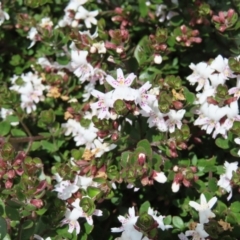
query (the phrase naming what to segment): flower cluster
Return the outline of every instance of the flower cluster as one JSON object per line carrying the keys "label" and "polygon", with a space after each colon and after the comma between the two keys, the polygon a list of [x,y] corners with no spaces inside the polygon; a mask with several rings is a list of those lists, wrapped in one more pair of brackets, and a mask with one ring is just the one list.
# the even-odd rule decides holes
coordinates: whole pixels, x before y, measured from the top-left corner
{"label": "flower cluster", "polygon": [[187,79],[192,85],[197,84],[196,92],[202,90],[202,92],[197,94],[197,99],[194,103],[199,106],[196,110],[196,114],[200,116],[195,120],[194,125],[201,126],[201,129],[206,130],[207,135],[212,133],[214,139],[219,133],[225,138],[227,138],[227,132],[232,128],[234,121],[240,121],[240,117],[238,111],[238,105],[236,97],[231,97],[231,94],[233,94],[233,89],[228,89],[225,83],[230,79],[237,77],[230,68],[228,64],[228,59],[224,58],[219,54],[210,64],[203,62],[199,63],[196,65],[192,63],[189,67],[194,71],[189,77],[188,75]]}
{"label": "flower cluster", "polygon": [[[143,216],[136,216],[134,207],[130,207],[132,208],[129,208],[127,217],[121,216],[121,214],[118,218],[118,219],[122,224],[122,226],[118,228],[112,228],[111,231],[114,232],[122,232],[122,234],[120,238],[116,238],[116,240],[122,240],[126,239],[133,240],[147,240],[151,239],[149,238],[137,227],[142,224],[137,221]],[[151,230],[155,228],[159,228],[163,231],[173,227],[170,225],[165,225],[163,221],[164,217],[165,216],[159,215],[158,215],[157,211],[155,211],[151,208],[149,206],[147,213],[144,217],[151,223],[149,227]],[[144,225],[148,224],[150,223],[146,223],[146,220]]]}
{"label": "flower cluster", "polygon": [[42,84],[42,78],[39,77],[37,73],[29,72],[25,74],[20,75],[22,76],[21,77],[14,75],[11,79],[12,86],[9,88],[19,93],[21,96],[21,108],[27,112],[28,114],[36,110],[37,106],[36,104],[40,102],[40,101],[44,101],[45,97],[44,98],[43,92],[46,88],[47,87]]}
{"label": "flower cluster", "polygon": [[199,223],[197,223],[196,227],[194,230],[190,230],[186,231],[185,236],[182,232],[182,234],[179,234],[179,239],[184,240],[188,240],[188,238],[186,237],[191,236],[192,238],[193,239],[199,239],[203,240],[207,238],[209,235],[204,229],[204,224],[208,223],[209,222],[209,218],[213,218],[216,216],[215,215],[211,210],[211,209],[217,201],[217,198],[215,197],[212,198],[207,202],[206,198],[204,194],[201,194],[200,197],[200,204],[196,202],[192,201],[189,202],[189,205],[195,209],[199,214]]}

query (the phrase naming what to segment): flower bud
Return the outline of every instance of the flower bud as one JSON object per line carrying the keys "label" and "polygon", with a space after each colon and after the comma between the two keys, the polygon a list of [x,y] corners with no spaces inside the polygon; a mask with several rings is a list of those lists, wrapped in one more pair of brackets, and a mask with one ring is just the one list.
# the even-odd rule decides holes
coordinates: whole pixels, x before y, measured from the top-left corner
{"label": "flower bud", "polygon": [[171,187],[172,191],[174,192],[178,192],[180,188],[180,184],[176,182],[173,182],[173,183]]}
{"label": "flower bud", "polygon": [[12,188],[13,184],[12,180],[7,180],[5,183],[5,188],[8,189]]}
{"label": "flower bud", "polygon": [[40,199],[33,199],[29,202],[37,208],[41,208],[43,205],[43,201]]}
{"label": "flower bud", "polygon": [[173,101],[172,103],[174,108],[177,110],[184,108],[183,107],[183,103],[179,101]]}
{"label": "flower bud", "polygon": [[191,185],[190,181],[184,178],[182,182],[185,187],[190,187]]}
{"label": "flower bud", "polygon": [[138,156],[138,162],[140,165],[144,165],[144,164],[146,160],[146,155],[144,153],[140,153]]}
{"label": "flower bud", "polygon": [[13,179],[15,176],[16,175],[14,170],[10,170],[6,173],[8,178],[9,179]]}
{"label": "flower bud", "polygon": [[116,141],[117,141],[119,137],[118,133],[113,133],[111,137],[111,140]]}
{"label": "flower bud", "polygon": [[161,55],[157,55],[157,53],[154,57],[154,63],[157,64],[161,64],[162,63],[162,59]]}
{"label": "flower bud", "polygon": [[176,164],[173,168],[174,173],[175,172],[178,172],[179,168]]}

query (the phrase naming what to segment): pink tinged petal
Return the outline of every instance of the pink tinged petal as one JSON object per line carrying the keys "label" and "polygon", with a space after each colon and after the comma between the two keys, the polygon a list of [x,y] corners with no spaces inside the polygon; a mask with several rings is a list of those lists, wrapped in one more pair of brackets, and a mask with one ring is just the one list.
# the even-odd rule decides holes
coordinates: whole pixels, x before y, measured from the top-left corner
{"label": "pink tinged petal", "polygon": [[238,91],[238,87],[234,87],[228,90],[229,95],[230,94],[234,94]]}
{"label": "pink tinged petal", "polygon": [[101,97],[102,99],[105,95],[105,94],[99,91],[94,89],[94,90],[91,91],[91,93],[94,97],[99,98]]}
{"label": "pink tinged petal", "polygon": [[118,87],[120,85],[118,81],[115,80],[112,76],[108,75],[106,77],[106,81],[114,88]]}
{"label": "pink tinged petal", "polygon": [[117,71],[117,80],[120,79],[124,79],[124,77],[123,72],[121,68],[118,68]]}
{"label": "pink tinged petal", "polygon": [[88,223],[88,224],[92,226],[93,225],[93,221],[92,216],[88,216],[88,218],[86,215],[86,219]]}
{"label": "pink tinged petal", "polygon": [[141,86],[139,90],[141,91],[139,92],[143,92],[141,93],[145,92],[151,88],[152,84],[148,83],[150,82],[148,81],[142,86]]}
{"label": "pink tinged petal", "polygon": [[124,85],[129,87],[132,83],[133,81],[136,77],[136,75],[132,73],[131,74],[130,73],[126,79],[125,78]]}
{"label": "pink tinged petal", "polygon": [[102,216],[103,214],[103,212],[101,210],[97,209],[96,209],[93,214],[93,215],[98,216]]}
{"label": "pink tinged petal", "polygon": [[176,124],[178,129],[181,129],[182,123],[181,121],[177,121]]}

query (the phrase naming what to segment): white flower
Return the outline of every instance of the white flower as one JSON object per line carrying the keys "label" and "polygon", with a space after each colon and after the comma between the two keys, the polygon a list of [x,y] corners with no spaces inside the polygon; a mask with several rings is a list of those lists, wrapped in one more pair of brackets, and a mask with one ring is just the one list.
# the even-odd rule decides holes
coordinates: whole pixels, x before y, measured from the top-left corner
{"label": "white flower", "polygon": [[153,210],[153,209],[149,207],[148,210],[148,214],[151,215],[158,224],[158,228],[161,228],[162,232],[163,231],[167,229],[168,229],[173,227],[170,225],[164,225],[163,219],[166,217],[161,215],[158,216],[158,212]]}
{"label": "white flower", "polygon": [[[73,193],[77,192],[79,188],[76,183],[77,183],[78,178],[76,176],[74,183],[71,183],[69,180],[61,181],[57,184],[56,183],[55,187],[53,191],[59,192],[58,193],[58,198],[64,200],[66,200],[71,197]],[[58,180],[60,180],[59,178]]]}
{"label": "white flower", "polygon": [[62,225],[66,224],[70,225],[69,226],[68,232],[71,233],[76,229],[76,234],[78,235],[80,232],[80,225],[78,221],[77,221],[78,219],[81,215],[78,210],[74,208],[75,209],[71,210],[67,208],[65,214],[65,218],[61,221]]}
{"label": "white flower", "polygon": [[210,235],[204,230],[204,225],[202,224],[197,224],[197,226],[195,230],[190,230],[186,231],[185,235],[187,236],[191,236],[192,238],[192,240],[206,240],[204,239]]}
{"label": "white flower", "polygon": [[[93,225],[93,222],[92,215],[89,215],[83,211],[82,207],[80,207],[80,199],[78,198],[71,204],[74,208],[73,207],[72,211],[67,208],[65,215],[65,217],[62,221],[62,225],[65,224],[69,224],[69,228],[68,232],[72,233],[74,230],[75,228],[78,235],[80,232],[80,226],[78,221],[76,221],[80,218],[85,218],[87,221],[89,225]],[[97,209],[93,212],[93,215],[98,216],[102,216],[102,211]]]}
{"label": "white flower", "polygon": [[[233,174],[233,172],[236,172],[238,168],[238,162],[228,163],[226,160],[224,164],[225,168],[225,173],[221,175],[220,174],[220,178],[217,184],[219,186],[225,190],[229,193],[230,193],[227,199],[229,201],[232,196],[232,190],[231,181]],[[236,143],[236,138],[235,141]]]}
{"label": "white flower", "polygon": [[224,80],[235,77],[232,70],[230,68],[228,64],[228,59],[224,58],[220,55],[219,55],[212,61],[211,66],[211,68],[219,72],[218,74],[211,74],[214,75],[218,75],[218,78],[220,84],[223,80]]}
{"label": "white flower", "polygon": [[62,129],[63,127],[65,131],[64,135],[65,133],[65,136],[68,136],[72,134],[75,135],[78,133],[79,126],[79,122],[75,121],[77,120],[72,119],[68,119],[67,123],[62,124]]}
{"label": "white flower", "polygon": [[92,47],[91,48],[91,52],[94,53],[95,51],[96,50],[99,54],[104,53],[106,53],[107,49],[106,50],[105,44],[102,40],[101,42],[93,43]]}
{"label": "white flower", "polygon": [[146,93],[151,87],[152,85],[148,82],[147,82],[137,90],[136,91],[136,96],[135,103],[140,105],[140,106],[145,112],[149,113],[151,111],[151,107],[148,105],[150,105],[156,100],[156,96],[152,94]]}
{"label": "white flower", "polygon": [[122,224],[122,226],[118,228],[111,228],[111,232],[127,232],[125,233],[124,233],[129,239],[134,240],[132,239],[140,240],[142,237],[142,233],[136,230],[134,227],[136,223],[139,216],[135,216],[135,212],[134,207],[130,208],[129,208],[128,212],[128,216],[126,217],[120,215],[118,218],[118,219]]}
{"label": "white flower", "polygon": [[49,17],[44,17],[46,18],[42,18],[40,23],[39,24],[39,25],[41,28],[50,29],[53,27],[53,23]]}
{"label": "white flower", "polygon": [[[88,79],[90,79],[93,74],[93,69],[92,65],[87,62],[87,58],[88,52],[86,51],[71,50],[71,61],[72,59],[71,65],[74,70],[74,74],[78,77],[81,82],[82,83],[86,81]],[[73,48],[74,50],[74,47]]]}
{"label": "white flower", "polygon": [[187,79],[192,85],[196,83],[198,83],[198,85],[196,89],[197,92],[207,85],[209,81],[208,80],[209,77],[214,71],[208,64],[204,62],[201,62],[196,65],[192,63],[191,63],[189,67],[193,70],[193,73],[187,77]]}
{"label": "white flower", "polygon": [[87,102],[89,99],[93,90],[95,89],[95,83],[90,82],[90,83],[84,86],[84,92],[82,96],[83,98],[83,102]]}
{"label": "white flower", "polygon": [[177,125],[177,128],[180,129],[181,129],[182,123],[181,121],[186,111],[187,110],[182,109],[177,111],[172,109],[171,109],[168,114],[169,119],[166,122],[167,125],[169,129],[169,132],[172,133],[175,131],[175,125]]}
{"label": "white flower", "polygon": [[66,12],[70,10],[77,11],[78,7],[86,3],[88,0],[70,0],[69,4],[67,6],[64,11]]}
{"label": "white flower", "polygon": [[37,41],[39,40],[38,33],[37,29],[35,27],[31,27],[31,29],[29,30],[27,38],[31,40],[32,41],[29,47],[28,48],[28,49],[34,46]]}
{"label": "white flower", "polygon": [[[0,114],[0,118],[4,119],[4,121],[7,117],[8,116],[15,114],[13,113],[15,112],[11,109],[9,109],[1,108]],[[20,123],[18,122],[11,122],[10,124],[13,126],[16,126]]]}
{"label": "white flower", "polygon": [[0,1],[0,25],[2,25],[5,20],[9,20],[9,18],[10,18],[8,13],[2,10],[2,5]]}
{"label": "white flower", "polygon": [[98,109],[98,115],[99,119],[109,119],[110,117],[109,107],[110,108],[114,107],[113,106],[112,92],[109,92],[105,94],[99,91],[94,89],[91,93],[94,97],[98,98],[98,101],[95,103],[90,104],[90,107],[93,109]]}
{"label": "white flower", "polygon": [[196,202],[192,201],[189,202],[189,205],[195,209],[195,210],[199,212],[199,222],[202,224],[207,223],[209,222],[209,218],[211,218],[215,217],[215,215],[211,210],[211,209],[217,201],[217,198],[215,197],[211,198],[207,203],[207,201],[204,194],[201,194],[200,197],[200,204]]}
{"label": "white flower", "polygon": [[118,99],[126,100],[131,101],[136,99],[136,90],[131,88],[130,87],[133,81],[136,77],[137,76],[132,73],[130,73],[127,78],[124,77],[122,69],[118,68],[120,69],[117,69],[117,79],[115,80],[112,76],[108,75],[106,77],[106,81],[115,89],[113,92],[113,99],[114,101]]}
{"label": "white flower", "polygon": [[105,152],[108,152],[112,150],[118,146],[116,144],[102,143],[100,140],[96,139],[94,141],[95,148],[91,150],[93,151],[92,152],[96,153],[95,154],[95,157],[98,158],[102,156]]}
{"label": "white flower", "polygon": [[89,128],[85,128],[80,125],[77,133],[74,137],[74,141],[76,142],[76,146],[85,145],[86,145],[87,148],[91,148],[93,145],[93,141],[97,136],[98,129],[94,127],[94,123],[93,125],[92,121],[88,127]]}
{"label": "white flower", "polygon": [[97,23],[97,21],[95,17],[97,16],[99,11],[98,10],[92,11],[87,11],[83,6],[79,6],[75,16],[75,19],[79,20],[80,19],[84,20],[84,22],[87,28],[91,28],[91,24],[96,25]]}
{"label": "white flower", "polygon": [[76,184],[80,189],[82,189],[86,190],[88,186],[92,186],[97,185],[99,184],[93,182],[93,178],[92,177],[82,176],[78,176],[78,178]]}

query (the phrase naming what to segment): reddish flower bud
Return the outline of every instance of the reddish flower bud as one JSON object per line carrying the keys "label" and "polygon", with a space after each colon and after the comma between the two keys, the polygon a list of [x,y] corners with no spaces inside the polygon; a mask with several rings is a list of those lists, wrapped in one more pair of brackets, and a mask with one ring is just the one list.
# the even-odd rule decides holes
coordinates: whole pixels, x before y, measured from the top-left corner
{"label": "reddish flower bud", "polygon": [[5,183],[5,188],[8,189],[12,188],[13,184],[12,180],[7,180]]}
{"label": "reddish flower bud", "polygon": [[14,170],[10,170],[6,173],[8,178],[9,179],[13,179],[15,176],[16,175]]}
{"label": "reddish flower bud", "polygon": [[109,131],[98,131],[97,134],[98,137],[101,138],[105,138],[109,133]]}
{"label": "reddish flower bud", "polygon": [[196,173],[197,172],[197,168],[198,167],[194,166],[189,167],[191,168],[192,172]]}
{"label": "reddish flower bud", "polygon": [[224,12],[220,11],[219,14],[219,19],[221,23],[224,23],[225,21],[225,16]]}
{"label": "reddish flower bud", "polygon": [[140,165],[144,165],[144,164],[146,160],[146,155],[144,153],[140,153],[138,156],[138,162]]}
{"label": "reddish flower bud", "polygon": [[21,168],[17,169],[15,169],[16,174],[20,176],[24,173],[24,170]]}
{"label": "reddish flower bud", "polygon": [[33,199],[29,202],[37,208],[39,208],[43,207],[43,201],[40,199]]}
{"label": "reddish flower bud", "polygon": [[113,133],[111,137],[111,140],[115,141],[118,140],[119,136],[117,133]]}
{"label": "reddish flower bud", "polygon": [[116,131],[118,129],[119,125],[117,121],[113,121],[113,127]]}
{"label": "reddish flower bud", "polygon": [[183,103],[179,101],[176,101],[172,102],[173,105],[176,110],[182,109],[183,107]]}
{"label": "reddish flower bud", "polygon": [[229,18],[233,18],[232,17],[235,13],[236,12],[232,9],[229,9],[227,13],[227,17]]}
{"label": "reddish flower bud", "polygon": [[183,174],[180,172],[176,174],[174,178],[174,182],[179,183],[183,180]]}
{"label": "reddish flower bud", "polygon": [[182,183],[184,183],[182,184],[186,187],[190,187],[191,185],[190,181],[184,178]]}

